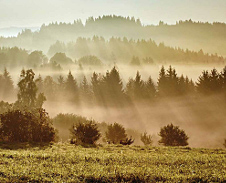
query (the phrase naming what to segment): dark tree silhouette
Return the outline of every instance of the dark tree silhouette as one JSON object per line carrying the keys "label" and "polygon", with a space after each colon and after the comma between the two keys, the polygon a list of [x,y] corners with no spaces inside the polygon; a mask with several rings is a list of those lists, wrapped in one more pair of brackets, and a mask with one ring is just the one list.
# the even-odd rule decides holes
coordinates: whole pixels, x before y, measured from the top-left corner
{"label": "dark tree silhouette", "polygon": [[31,53],[30,54],[27,59],[27,66],[35,68],[43,64],[46,64],[48,60],[48,58],[41,52],[43,51],[34,51]]}
{"label": "dark tree silhouette", "polygon": [[45,110],[40,108],[41,109],[37,109],[30,111],[25,111],[17,110],[9,111],[5,113],[0,115],[1,123],[0,131],[1,137],[3,141],[12,142],[47,142],[54,141],[55,137],[55,131],[53,127],[52,126],[52,122],[49,117]]}
{"label": "dark tree silhouette", "polygon": [[118,123],[113,123],[115,124],[111,124],[108,126],[106,134],[105,133],[106,141],[109,143],[118,144],[121,142],[119,141],[123,141],[126,140],[127,136],[125,130],[125,128],[121,125]]}
{"label": "dark tree silhouette", "polygon": [[86,123],[80,123],[73,125],[72,130],[71,128],[72,140],[71,140],[72,142],[74,138],[75,140],[75,144],[82,145],[91,144],[91,145],[95,144],[98,139],[99,139],[101,135],[99,131],[96,122],[95,124],[92,120]]}
{"label": "dark tree silhouette", "polygon": [[50,59],[50,63],[56,63],[62,65],[67,65],[74,64],[74,63],[71,58],[67,57],[65,53],[57,53]]}
{"label": "dark tree silhouette", "polygon": [[24,70],[21,71],[20,80],[18,84],[19,89],[18,96],[18,103],[23,106],[33,107],[35,106],[37,91],[38,90],[36,84],[34,80],[35,73],[34,73],[31,69],[26,71]]}
{"label": "dark tree silhouette", "polygon": [[164,145],[167,146],[184,146],[188,145],[187,139],[188,141],[188,136],[186,134],[184,130],[179,129],[179,127],[172,124],[165,126],[161,128],[159,135],[162,138],[159,141],[159,143]]}

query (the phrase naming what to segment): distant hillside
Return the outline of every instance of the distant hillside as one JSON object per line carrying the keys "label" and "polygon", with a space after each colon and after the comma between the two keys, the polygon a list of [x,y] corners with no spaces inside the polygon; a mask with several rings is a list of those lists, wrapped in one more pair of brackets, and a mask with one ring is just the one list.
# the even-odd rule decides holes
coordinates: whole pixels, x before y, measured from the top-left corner
{"label": "distant hillside", "polygon": [[38,49],[47,52],[50,46],[58,40],[66,43],[72,41],[74,41],[79,37],[91,38],[95,35],[104,37],[106,40],[112,37],[126,37],[129,39],[150,39],[150,38],[158,43],[163,42],[167,45],[175,47],[180,47],[184,49],[189,48],[187,49],[198,51],[201,49],[205,52],[226,56],[226,24],[222,23],[217,23],[209,24],[211,23],[194,22],[190,20],[186,21],[180,21],[174,25],[168,25],[161,21],[158,26],[150,25],[144,26],[139,19],[136,20],[132,17],[123,17],[113,15],[115,16],[105,16],[94,19],[93,17],[88,18],[84,25],[80,20],[74,21],[74,23],[52,23],[48,25],[42,25],[39,32],[33,32],[30,30],[23,30],[17,37],[11,38],[0,38],[0,46],[16,46],[33,50]]}
{"label": "distant hillside", "polygon": [[192,51],[188,50],[189,49],[184,50],[180,48],[175,48],[163,45],[163,43],[157,44],[152,40],[140,40],[136,41],[125,38],[112,38],[108,41],[101,37],[94,36],[92,39],[88,38],[78,38],[75,42],[71,42],[67,44],[58,41],[49,48],[48,55],[50,57],[59,52],[66,53],[70,57],[74,59],[89,55],[94,55],[100,58],[105,61],[121,63],[129,63],[136,65],[140,65],[141,63],[150,64],[163,63],[161,64],[170,63],[185,63],[208,64],[222,64],[226,63],[226,59],[223,57],[216,54],[205,54],[201,49],[197,52]]}
{"label": "distant hillside", "polygon": [[16,37],[18,34],[19,33],[26,29],[30,29],[31,31],[35,31],[39,30],[39,27],[8,27],[6,28],[0,28],[0,36],[7,37]]}

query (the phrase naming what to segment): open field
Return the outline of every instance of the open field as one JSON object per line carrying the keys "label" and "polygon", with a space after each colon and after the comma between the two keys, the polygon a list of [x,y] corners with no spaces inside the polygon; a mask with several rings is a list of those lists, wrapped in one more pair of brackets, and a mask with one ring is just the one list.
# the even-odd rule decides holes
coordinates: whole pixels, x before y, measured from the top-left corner
{"label": "open field", "polygon": [[120,146],[122,145],[114,146],[108,145],[104,146],[100,146],[93,148],[87,148],[66,144],[54,144],[50,146],[38,147],[30,147],[23,144],[19,147],[4,145],[3,143],[0,150],[0,182],[226,182],[226,151],[222,149],[192,149],[188,147],[158,147]]}

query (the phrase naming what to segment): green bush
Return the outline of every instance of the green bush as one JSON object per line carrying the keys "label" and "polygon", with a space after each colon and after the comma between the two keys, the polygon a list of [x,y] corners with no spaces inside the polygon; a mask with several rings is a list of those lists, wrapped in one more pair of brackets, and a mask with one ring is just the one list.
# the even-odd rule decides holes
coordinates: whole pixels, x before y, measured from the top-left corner
{"label": "green bush", "polygon": [[114,124],[109,125],[107,129],[106,136],[106,140],[108,143],[119,144],[121,140],[122,141],[125,141],[127,137],[126,132],[124,127],[118,123],[114,123]]}
{"label": "green bush", "polygon": [[169,125],[165,126],[162,128],[161,129],[159,135],[161,138],[159,142],[159,143],[164,145],[167,146],[184,146],[188,145],[187,139],[188,141],[188,136],[186,134],[184,130],[179,129],[179,127],[172,124]]}
{"label": "green bush", "polygon": [[52,122],[49,117],[47,111],[46,113],[44,109],[36,109],[32,111],[25,111],[17,110],[9,111],[5,113],[0,115],[0,125],[1,123],[0,132],[1,138],[3,141],[10,142],[47,142],[54,141],[55,139],[56,134],[54,129],[52,126]]}
{"label": "green bush", "polygon": [[58,130],[59,134],[59,138],[63,141],[68,141],[66,140],[70,139],[70,134],[68,133],[68,129],[69,129],[74,125],[76,125],[80,123],[85,123],[85,124],[89,122],[89,120],[85,117],[80,116],[73,114],[65,114],[61,113],[54,117],[53,119],[53,123],[54,127]]}
{"label": "green bush", "polygon": [[152,137],[153,136],[149,135],[145,132],[142,134],[141,133],[141,137],[140,137],[142,142],[143,142],[144,145],[152,145],[153,142]]}
{"label": "green bush", "polygon": [[[71,131],[72,137],[71,142],[72,142],[78,145],[84,145],[88,144],[91,145],[95,144],[98,139],[99,139],[101,135],[99,131],[96,123],[93,123],[95,122],[91,120],[86,123],[80,123],[73,125]],[[75,142],[74,140],[75,138]]]}

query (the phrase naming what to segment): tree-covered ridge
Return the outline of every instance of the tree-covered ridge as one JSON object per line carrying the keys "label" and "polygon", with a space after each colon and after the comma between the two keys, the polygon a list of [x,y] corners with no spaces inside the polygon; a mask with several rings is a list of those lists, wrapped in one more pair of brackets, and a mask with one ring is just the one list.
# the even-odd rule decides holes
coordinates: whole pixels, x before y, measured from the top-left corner
{"label": "tree-covered ridge", "polygon": [[[48,25],[43,24],[38,32],[33,32],[30,30],[25,30],[16,37],[8,38],[0,37],[0,46],[9,46],[11,47],[16,46],[33,50],[37,49],[46,52],[49,48],[49,46],[57,41],[67,42],[74,41],[79,37],[91,38],[95,35],[104,37],[106,39],[110,39],[112,36],[121,38],[126,37],[129,39],[152,39],[159,43],[159,42],[163,42],[167,45],[180,47],[185,49],[198,50],[202,49],[206,52],[215,54],[226,55],[226,30],[226,24],[217,22],[212,23],[194,22],[191,20],[179,21],[174,25],[168,25],[161,21],[160,20],[159,25],[142,25],[141,21],[132,17],[125,17],[113,15],[108,16],[104,16],[96,18],[91,17],[87,19],[84,25],[81,20],[76,20],[72,23],[57,22],[48,24]],[[45,40],[45,43],[42,41]]]}
{"label": "tree-covered ridge", "polygon": [[[176,70],[170,66],[167,70],[162,66],[159,72],[157,83],[153,82],[151,75],[145,80],[143,80],[141,74],[137,71],[135,77],[123,82],[119,72],[115,66],[104,74],[99,74],[95,72],[92,75],[90,79],[85,76],[80,81],[75,77],[74,77],[70,70],[66,77],[61,75],[57,77],[57,82],[52,76],[46,76],[44,79],[40,74],[35,80],[35,73],[31,70],[22,70],[18,84],[18,99],[17,103],[21,105],[41,107],[46,99],[49,101],[56,101],[69,102],[76,105],[84,104],[89,106],[93,106],[97,105],[106,107],[109,106],[121,107],[131,105],[131,101],[140,102],[151,103],[157,99],[181,97],[187,96],[194,97],[219,95],[223,99],[226,93],[226,67],[219,73],[215,68],[210,71],[203,71],[196,83],[184,75],[178,76]],[[13,96],[15,92],[12,80],[8,71],[6,69],[3,75],[0,75],[0,81],[2,86],[8,86],[8,92],[4,93],[5,91],[3,87],[0,91],[3,96],[3,100]]]}
{"label": "tree-covered ridge", "polygon": [[175,48],[166,46],[162,43],[158,44],[152,40],[129,40],[126,38],[111,38],[110,40],[106,40],[102,37],[94,36],[92,39],[88,38],[78,38],[75,42],[71,42],[67,44],[58,41],[50,47],[48,52],[49,58],[41,51],[35,51],[31,52],[17,47],[0,47],[0,67],[14,68],[19,67],[48,69],[53,70],[60,70],[71,65],[78,65],[81,67],[85,65],[95,66],[99,66],[111,64],[127,64],[133,66],[133,65],[137,66],[151,64],[179,63],[188,64],[192,63],[199,64],[224,64],[226,61],[225,57],[204,53],[201,49],[198,53],[187,49]]}
{"label": "tree-covered ridge", "polygon": [[[75,42],[71,42],[67,44],[58,41],[49,48],[48,54],[51,56],[58,52],[62,52],[73,58],[78,58],[89,55],[95,55],[100,58],[106,61],[117,62],[129,63],[134,56],[138,57],[139,61],[138,62],[149,64],[158,63],[212,63],[216,63],[220,64],[225,62],[225,58],[216,54],[211,54],[205,53],[201,50],[197,52],[186,49],[186,50],[179,48],[175,48],[167,46],[163,43],[158,44],[154,41],[150,39],[145,41],[144,39],[136,41],[132,39],[128,40],[127,38],[115,38],[113,37],[106,41],[103,37],[94,36],[92,39],[88,38],[78,38]],[[140,65],[139,63],[135,64],[136,65]]]}

